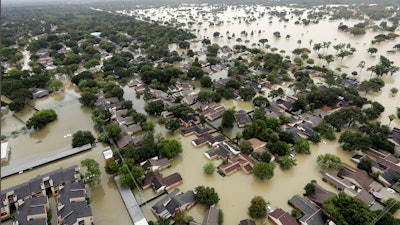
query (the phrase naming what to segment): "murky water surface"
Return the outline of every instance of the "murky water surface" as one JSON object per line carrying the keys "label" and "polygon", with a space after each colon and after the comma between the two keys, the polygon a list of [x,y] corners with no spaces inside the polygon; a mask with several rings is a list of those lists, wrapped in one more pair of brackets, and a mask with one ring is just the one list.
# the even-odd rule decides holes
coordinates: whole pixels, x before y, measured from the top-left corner
{"label": "murky water surface", "polygon": [[[366,61],[366,66],[356,79],[362,80],[369,79],[370,73],[365,70],[378,62],[379,57],[370,56],[367,51],[376,32],[368,31],[366,35],[355,37],[343,32],[337,32],[338,21],[321,20],[319,24],[295,25],[293,20],[281,23],[276,17],[269,18],[267,14],[261,16],[262,12],[268,12],[265,7],[258,6],[252,9],[253,15],[246,15],[244,8],[230,7],[214,15],[204,12],[211,11],[209,6],[194,8],[166,8],[126,11],[140,18],[150,16],[152,20],[169,21],[175,20],[185,24],[183,28],[193,30],[199,39],[208,38],[221,46],[227,45],[231,47],[236,44],[243,44],[247,46],[258,45],[258,39],[267,38],[270,46],[286,52],[292,59],[291,50],[300,47],[310,48],[310,39],[313,43],[332,42],[331,46],[340,43],[349,43],[358,50],[354,55],[330,64],[330,68],[341,68],[342,72],[349,73],[361,70],[357,66],[361,60]],[[319,184],[334,192],[332,187],[322,182],[316,160],[319,154],[332,153],[338,155],[344,162],[354,165],[349,159],[351,154],[343,151],[336,142],[326,141],[326,144],[312,145],[311,155],[296,155],[297,166],[288,171],[282,171],[277,165],[272,180],[261,181],[240,171],[226,177],[222,177],[216,173],[212,175],[204,175],[202,166],[208,161],[203,154],[207,147],[195,148],[191,143],[194,137],[183,138],[180,134],[169,134],[162,125],[156,123],[156,118],[150,118],[156,125],[156,133],[167,134],[167,138],[176,137],[183,143],[183,154],[173,161],[172,167],[164,171],[164,176],[178,171],[182,175],[184,183],[178,187],[185,192],[199,185],[211,186],[215,188],[221,199],[216,206],[224,211],[224,224],[237,224],[240,220],[248,218],[247,209],[252,198],[257,195],[263,196],[274,208],[279,207],[290,212],[292,208],[287,205],[287,201],[295,194],[302,194],[304,186],[312,180],[317,180]],[[90,118],[91,110],[78,103],[79,93],[69,82],[64,92],[51,95],[42,99],[35,100],[30,104],[39,109],[52,108],[58,113],[58,119],[39,131],[23,130],[24,124],[35,111],[29,107],[14,117],[11,112],[2,117],[1,126],[2,134],[10,135],[14,131],[20,131],[18,135],[10,136],[9,140],[13,149],[8,163],[2,166],[2,169],[19,165],[66,150],[71,148],[71,137],[63,137],[79,130],[88,130],[94,132],[93,123]],[[104,160],[101,153],[105,146],[100,145],[90,151],[17,175],[1,180],[1,187],[6,188],[28,180],[32,177],[63,167],[78,164],[85,158],[92,158],[98,161],[102,169],[102,183],[95,189],[90,191],[93,212],[96,219],[96,224],[132,224],[113,181],[104,171]],[[400,95],[392,97],[389,90],[393,87],[400,88],[400,81],[398,73],[392,76],[384,76],[385,86],[380,93],[366,95],[369,99],[380,102],[386,109],[380,120],[385,124],[389,123],[388,115],[393,114],[400,103]],[[400,66],[400,53],[391,55],[385,54],[398,42],[388,41],[373,45],[379,49],[377,55],[382,54]],[[131,101],[138,112],[145,113],[144,108],[145,103],[141,98],[137,98],[133,89],[124,86],[124,98]],[[251,102],[223,100],[221,104],[238,109],[251,110],[252,106]],[[203,206],[197,205],[187,213],[200,223],[205,210]],[[155,194],[150,190],[135,192],[140,202],[151,198]],[[156,220],[149,209],[154,202],[144,206],[143,210],[148,220]],[[212,79],[226,78],[227,70],[214,73]],[[197,51],[203,51],[205,47],[195,41],[192,47]],[[274,38],[272,33],[279,30],[283,36],[279,39]],[[349,20],[341,22],[350,26],[360,21]],[[330,55],[336,53],[332,47],[328,50],[320,49]],[[397,118],[390,126],[399,126],[400,122]],[[214,39],[213,32],[220,31],[220,37]],[[233,136],[239,129],[235,127],[229,133]],[[316,53],[312,53],[311,57],[315,58],[317,63],[324,63],[318,61]],[[254,21],[246,23],[245,18],[254,18]],[[188,22],[193,20],[198,21],[189,27]],[[210,21],[216,24],[221,21],[220,25],[210,25]],[[248,35],[241,35],[241,31],[246,31]],[[218,126],[221,121],[217,120],[214,124]],[[285,35],[290,35],[291,39],[285,39]],[[235,41],[239,36],[243,42]],[[227,39],[234,34],[235,38]],[[171,50],[177,46],[171,45]],[[216,166],[221,161],[215,161]],[[398,194],[391,196],[399,198]],[[262,225],[262,220],[256,222]],[[288,8],[276,8],[282,10]]]}

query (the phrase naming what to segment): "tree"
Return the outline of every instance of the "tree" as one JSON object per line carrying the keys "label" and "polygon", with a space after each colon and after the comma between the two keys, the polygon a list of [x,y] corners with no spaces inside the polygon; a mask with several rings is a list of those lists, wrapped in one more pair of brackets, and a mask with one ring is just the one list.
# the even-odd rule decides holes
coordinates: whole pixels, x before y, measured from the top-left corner
{"label": "tree", "polygon": [[181,123],[179,119],[175,118],[171,118],[173,119],[168,119],[165,123],[165,125],[166,129],[171,130],[169,131],[174,132],[181,127]]}
{"label": "tree", "polygon": [[308,139],[313,143],[315,144],[320,142],[321,140],[321,138],[319,134],[317,133],[312,134],[311,137],[310,135]]}
{"label": "tree", "polygon": [[27,121],[26,125],[29,130],[32,126],[35,130],[43,128],[45,126],[49,123],[57,119],[57,115],[55,111],[52,109],[44,109],[34,113],[32,117]]}
{"label": "tree", "polygon": [[374,47],[371,47],[367,49],[367,52],[371,54],[373,54],[377,53],[378,49]]}
{"label": "tree", "polygon": [[180,153],[182,152],[182,145],[178,140],[174,139],[164,139],[157,145],[157,149],[158,148],[161,155],[166,157],[170,159],[175,157]]}
{"label": "tree", "polygon": [[103,132],[106,137],[115,141],[119,138],[121,137],[121,129],[119,125],[117,124],[109,124],[104,127],[104,132]]}
{"label": "tree", "polygon": [[360,61],[358,65],[356,66],[360,68],[360,74],[362,70],[365,66],[365,64],[366,62],[362,60],[363,61]]}
{"label": "tree", "polygon": [[73,148],[82,146],[88,144],[93,144],[95,140],[95,138],[91,132],[89,131],[78,131],[72,135],[72,146]]}
{"label": "tree", "polygon": [[390,114],[388,117],[390,122],[389,122],[388,126],[390,126],[391,122],[397,117],[393,114]]}
{"label": "tree", "polygon": [[296,161],[297,160],[288,156],[284,156],[282,157],[278,160],[278,162],[282,170],[287,170],[297,165]]}
{"label": "tree", "polygon": [[256,91],[252,88],[248,87],[244,87],[239,89],[239,95],[244,101],[248,101],[252,99],[256,94]]}
{"label": "tree", "polygon": [[290,151],[290,147],[286,142],[278,141],[274,143],[271,148],[271,153],[275,154],[279,156],[282,156],[289,155]]}
{"label": "tree", "polygon": [[194,111],[188,104],[184,103],[185,104],[180,104],[171,106],[168,110],[168,111],[173,113],[173,115],[177,118],[186,118],[189,114],[194,113]]}
{"label": "tree", "polygon": [[151,115],[160,115],[163,110],[164,112],[164,105],[163,101],[159,100],[155,101],[148,102],[145,108],[146,112],[150,114]]}
{"label": "tree", "polygon": [[327,153],[323,155],[318,155],[317,160],[317,162],[320,167],[323,171],[339,171],[343,166],[341,159],[337,156],[329,153]]}
{"label": "tree", "polygon": [[192,66],[188,71],[187,76],[188,74],[188,77],[197,79],[201,79],[201,78],[204,74],[204,72],[201,67],[196,66]]}
{"label": "tree", "polygon": [[368,158],[362,158],[358,164],[357,167],[358,168],[363,170],[370,174],[372,173],[372,160]]}
{"label": "tree", "polygon": [[100,183],[100,178],[101,172],[99,167],[99,163],[93,159],[86,159],[82,161],[81,160],[81,165],[86,168],[86,172],[84,175],[84,180],[92,189]]}
{"label": "tree", "polygon": [[83,105],[90,107],[93,107],[95,104],[97,100],[96,94],[92,92],[94,91],[86,90],[85,90],[81,93],[81,97],[79,98],[79,102]]}
{"label": "tree", "polygon": [[269,39],[263,38],[258,41],[264,46],[265,44],[266,42],[267,44],[268,40]]}
{"label": "tree", "polygon": [[249,216],[255,219],[261,219],[266,217],[267,213],[267,202],[260,196],[256,196],[252,198],[250,207],[248,209]]}
{"label": "tree", "polygon": [[369,138],[368,137],[363,135],[362,133],[358,132],[344,131],[346,132],[342,133],[339,139],[339,143],[343,145],[342,146],[343,150],[347,151],[360,150],[367,150],[371,146],[371,142]]}
{"label": "tree", "polygon": [[335,195],[326,200],[323,204],[323,208],[327,214],[335,219],[335,223],[339,225],[342,224],[370,224],[374,220],[376,216],[364,203],[357,199],[349,196],[344,193],[345,192],[341,192],[337,195]]}
{"label": "tree", "polygon": [[200,81],[201,87],[210,88],[213,84],[212,80],[210,76],[202,76],[200,79]]}
{"label": "tree", "polygon": [[49,81],[47,85],[50,90],[54,91],[58,91],[62,88],[64,84],[59,80],[52,80],[50,81]]}
{"label": "tree", "polygon": [[227,109],[229,110],[225,110],[222,114],[222,119],[221,126],[225,128],[232,128],[234,124],[235,120],[234,115],[234,109]]}
{"label": "tree", "polygon": [[18,99],[14,99],[11,103],[10,102],[8,106],[11,111],[18,112],[22,110],[25,106],[25,100],[20,98],[16,98]]}
{"label": "tree", "polygon": [[253,148],[250,142],[251,141],[245,140],[244,140],[240,142],[239,147],[241,152],[247,155],[248,155],[252,154],[254,149]]}
{"label": "tree", "polygon": [[279,88],[275,90],[271,90],[269,94],[268,93],[268,97],[269,97],[273,99],[279,97],[283,97],[285,94],[284,90],[281,88]]}
{"label": "tree", "polygon": [[207,207],[209,207],[219,202],[219,198],[218,194],[213,187],[210,187],[198,186],[195,188],[196,198],[197,202]]}
{"label": "tree", "polygon": [[110,158],[106,160],[105,169],[106,173],[110,175],[116,175],[118,173],[120,166],[115,160],[113,157],[111,158]]}
{"label": "tree", "polygon": [[398,89],[394,87],[390,89],[390,91],[392,95],[393,98],[398,92]]}
{"label": "tree", "polygon": [[254,98],[253,101],[253,105],[257,107],[268,107],[270,104],[267,98],[266,98],[262,96],[258,96]]}
{"label": "tree", "polygon": [[294,149],[297,153],[306,154],[310,154],[310,146],[308,140],[307,140],[303,138],[300,138],[295,142]]}
{"label": "tree", "polygon": [[203,167],[205,173],[209,174],[213,174],[215,172],[216,168],[216,167],[213,162],[210,162],[206,163]]}
{"label": "tree", "polygon": [[258,178],[262,180],[269,179],[273,177],[274,173],[275,164],[271,163],[262,162],[258,162],[254,165],[253,170],[253,174]]}
{"label": "tree", "polygon": [[306,196],[309,196],[314,194],[316,190],[315,185],[315,180],[313,183],[313,181],[309,183],[304,187],[304,188]]}

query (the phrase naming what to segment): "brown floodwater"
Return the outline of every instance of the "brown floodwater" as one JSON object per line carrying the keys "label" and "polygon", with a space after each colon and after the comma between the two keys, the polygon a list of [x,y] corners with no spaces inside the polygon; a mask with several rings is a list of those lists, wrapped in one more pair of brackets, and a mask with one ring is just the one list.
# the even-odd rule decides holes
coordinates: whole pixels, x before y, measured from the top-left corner
{"label": "brown floodwater", "polygon": [[[235,44],[243,44],[250,47],[261,38],[268,38],[270,45],[284,51],[292,58],[291,51],[299,46],[297,39],[302,41],[301,47],[309,47],[309,39],[318,44],[324,41],[331,41],[333,45],[340,43],[349,43],[358,50],[353,56],[346,57],[343,61],[338,60],[330,64],[329,68],[339,68],[344,72],[349,74],[353,71],[361,71],[357,66],[361,60],[366,61],[366,66],[357,78],[361,81],[370,78],[370,73],[365,70],[378,62],[380,53],[399,65],[399,53],[391,55],[385,53],[397,43],[393,40],[373,45],[379,49],[378,57],[370,56],[367,51],[376,32],[368,31],[366,35],[355,37],[343,32],[337,32],[338,21],[321,20],[319,24],[295,25],[293,20],[286,22],[279,22],[275,16],[268,20],[269,15],[258,18],[259,13],[265,11],[265,7],[257,6],[254,11],[256,19],[250,23],[240,22],[237,18],[246,16],[244,9],[231,7],[217,14],[215,21],[225,21],[220,25],[210,26],[208,21],[214,21],[213,17],[207,15],[203,18],[197,13],[201,10],[210,10],[209,5],[188,11],[180,11],[175,8],[150,9],[146,11],[137,9],[133,11],[136,15],[145,14],[155,20],[165,21],[175,18],[179,22],[189,22],[189,15],[204,23],[192,25],[192,29],[199,39],[208,38],[221,46],[227,45],[231,47]],[[221,199],[216,206],[224,211],[224,224],[237,224],[242,219],[248,218],[247,209],[253,196],[259,195],[268,201],[273,208],[280,207],[290,212],[292,208],[287,205],[287,200],[296,194],[303,194],[303,188],[309,181],[314,180],[327,189],[333,191],[332,187],[322,182],[316,160],[319,154],[332,153],[338,155],[344,162],[354,165],[350,160],[351,154],[343,151],[336,141],[312,145],[311,155],[296,155],[297,166],[288,171],[283,171],[276,165],[274,178],[265,181],[261,181],[240,171],[226,177],[222,177],[216,173],[209,175],[203,174],[203,165],[208,161],[203,154],[207,147],[196,148],[190,143],[195,137],[182,137],[179,133],[171,134],[153,118],[149,118],[156,123],[155,132],[163,134],[168,138],[175,137],[183,143],[183,153],[172,162],[172,166],[162,173],[166,175],[176,172],[181,173],[184,183],[178,187],[184,191],[191,190],[200,185],[211,186],[215,188]],[[79,130],[88,130],[94,132],[93,123],[90,118],[91,110],[81,105],[78,100],[79,93],[74,86],[67,82],[65,91],[35,100],[30,104],[39,109],[52,108],[58,113],[58,119],[39,131],[28,130],[9,137],[12,148],[9,163],[2,166],[2,170],[9,166],[15,166],[71,148],[71,137],[63,137]],[[99,145],[93,150],[16,175],[1,180],[1,187],[6,188],[28,180],[32,177],[60,168],[80,163],[83,159],[92,158],[98,161],[102,169],[102,182],[96,189],[90,191],[93,212],[96,219],[96,224],[132,224],[113,181],[104,171],[104,160],[101,153],[105,146]],[[367,95],[369,99],[380,102],[386,109],[380,119],[384,125],[389,123],[388,115],[393,114],[400,103],[400,94],[392,97],[389,90],[393,87],[400,88],[400,81],[398,72],[392,76],[388,75],[383,77],[386,84],[381,92]],[[10,112],[1,118],[2,135],[21,129],[25,125]],[[144,113],[145,100],[137,98],[134,89],[124,86],[124,98],[133,101],[133,105],[138,112]],[[221,102],[227,107],[248,110],[252,108],[252,103],[232,100]],[[199,204],[188,212],[196,221],[201,222],[205,209]],[[139,202],[150,199],[154,194],[150,189],[136,194]],[[35,111],[28,107],[16,116],[26,122]],[[149,209],[155,202],[143,206],[144,213],[149,220],[156,220]],[[216,79],[226,77],[226,71],[223,70],[212,75]],[[281,31],[282,38],[277,39],[271,34],[276,31]],[[201,43],[197,43],[195,47],[196,51],[205,50]],[[348,20],[342,22],[350,26],[360,21]],[[214,31],[220,32],[223,37],[212,38]],[[400,120],[396,119],[391,123],[391,127],[400,125]],[[235,33],[236,37],[228,40],[226,31],[230,34]],[[244,30],[249,33],[248,37],[239,34]],[[334,54],[335,50],[331,47],[326,53]],[[234,135],[239,129],[235,127],[230,132]],[[318,63],[324,64],[318,60],[315,53],[311,53]],[[239,43],[234,40],[239,37],[244,41]],[[385,195],[398,198],[399,194]],[[288,40],[284,38],[288,34],[292,37]],[[249,35],[253,29],[254,35]],[[221,161],[215,161],[217,166]]]}

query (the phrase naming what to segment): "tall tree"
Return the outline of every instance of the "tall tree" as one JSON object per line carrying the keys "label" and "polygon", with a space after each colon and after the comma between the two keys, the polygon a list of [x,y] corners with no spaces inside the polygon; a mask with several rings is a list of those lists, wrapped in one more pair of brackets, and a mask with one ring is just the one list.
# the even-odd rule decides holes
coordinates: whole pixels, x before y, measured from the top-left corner
{"label": "tall tree", "polygon": [[219,198],[218,194],[213,187],[197,186],[195,189],[196,194],[196,198],[197,202],[207,207],[209,207],[219,202]]}
{"label": "tall tree", "polygon": [[81,160],[81,165],[86,168],[86,172],[84,175],[84,181],[92,188],[96,187],[100,182],[101,181],[100,178],[101,172],[99,167],[99,163],[93,159],[86,159],[82,161]]}
{"label": "tall tree", "polygon": [[256,196],[252,198],[250,207],[248,209],[249,216],[255,219],[261,219],[266,217],[267,213],[266,209],[267,205],[267,203],[262,196]]}

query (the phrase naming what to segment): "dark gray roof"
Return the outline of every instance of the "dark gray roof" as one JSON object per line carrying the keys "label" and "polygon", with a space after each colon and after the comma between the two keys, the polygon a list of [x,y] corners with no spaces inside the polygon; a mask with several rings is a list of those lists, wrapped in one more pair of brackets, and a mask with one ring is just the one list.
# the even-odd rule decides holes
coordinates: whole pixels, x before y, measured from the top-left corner
{"label": "dark gray roof", "polygon": [[305,199],[298,195],[294,195],[290,200],[296,208],[297,208],[304,213],[304,216],[300,218],[300,221],[305,223],[309,225],[325,225],[326,218],[321,209],[318,208]]}
{"label": "dark gray roof", "polygon": [[169,218],[178,208],[185,205],[190,204],[196,201],[196,199],[195,195],[193,191],[187,191],[186,193],[182,193],[179,189],[176,189],[173,191],[161,200],[154,205],[153,204],[152,208],[156,213],[158,215],[165,218]]}
{"label": "dark gray roof", "polygon": [[304,213],[304,214],[308,215],[312,215],[314,213],[319,209],[317,208],[309,202],[305,200],[305,199],[298,195],[294,195],[290,200],[294,206]]}
{"label": "dark gray roof", "polygon": [[386,170],[381,174],[382,178],[383,178],[392,185],[395,184],[400,176],[400,174],[396,172],[396,171],[389,168],[389,169]]}

